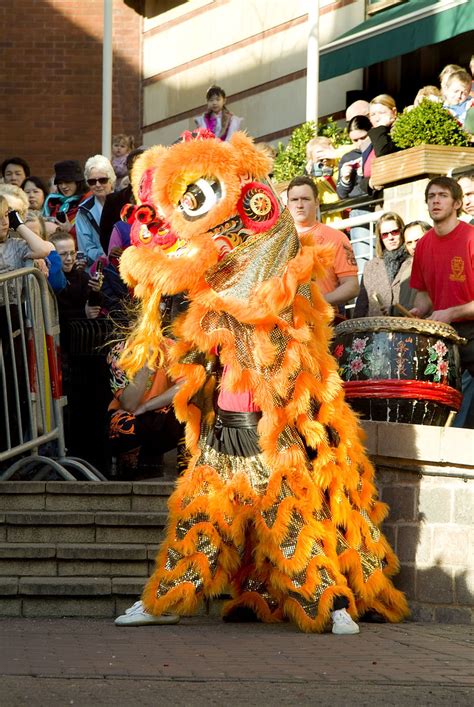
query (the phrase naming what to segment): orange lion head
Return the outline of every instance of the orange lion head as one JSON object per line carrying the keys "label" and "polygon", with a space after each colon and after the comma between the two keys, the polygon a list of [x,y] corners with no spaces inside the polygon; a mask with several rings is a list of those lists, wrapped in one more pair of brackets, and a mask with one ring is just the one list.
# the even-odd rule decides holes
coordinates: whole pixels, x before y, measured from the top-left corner
{"label": "orange lion head", "polygon": [[[219,258],[244,241],[248,235],[267,230],[276,222],[282,208],[266,177],[272,165],[265,148],[257,146],[242,132],[235,133],[228,142],[221,141],[205,130],[184,133],[178,142],[169,147],[155,146],[146,151],[136,160],[132,173],[132,183],[137,206],[125,209],[125,217],[132,225],[131,239],[133,246],[124,255],[121,266],[122,275],[131,286],[145,285],[147,277],[136,265],[146,260],[149,264],[153,261],[160,270],[159,283],[153,275],[154,286],[170,294],[189,288],[196,273],[196,267],[202,272]],[[170,261],[167,265],[163,262],[163,255]],[[188,262],[190,258],[194,261],[191,268]]]}
{"label": "orange lion head", "polygon": [[135,295],[143,301],[144,319],[149,315],[148,337],[153,326],[152,317],[158,317],[160,297],[165,294],[172,295],[198,287],[206,270],[250,236],[270,229],[280,216],[282,207],[267,178],[272,162],[265,148],[257,145],[244,133],[236,131],[228,142],[221,141],[205,130],[183,133],[179,141],[169,147],[157,146],[150,148],[135,160],[131,180],[137,206],[126,206],[122,216],[132,224],[131,245],[121,257],[120,270],[123,279],[134,289]]}

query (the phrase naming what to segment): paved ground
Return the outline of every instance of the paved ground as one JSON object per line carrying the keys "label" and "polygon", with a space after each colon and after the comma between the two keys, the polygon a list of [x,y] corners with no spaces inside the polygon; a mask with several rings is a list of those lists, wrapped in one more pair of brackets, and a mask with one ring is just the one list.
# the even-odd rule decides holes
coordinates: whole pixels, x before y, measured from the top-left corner
{"label": "paved ground", "polygon": [[192,706],[341,705],[472,705],[474,701],[473,650],[472,627],[409,623],[401,625],[363,625],[360,636],[346,637],[301,634],[291,625],[225,624],[213,616],[183,619],[180,625],[118,629],[110,621],[66,619],[0,619],[0,703],[1,707],[38,706],[53,707],[71,704],[82,707],[105,705],[135,707],[188,705]]}

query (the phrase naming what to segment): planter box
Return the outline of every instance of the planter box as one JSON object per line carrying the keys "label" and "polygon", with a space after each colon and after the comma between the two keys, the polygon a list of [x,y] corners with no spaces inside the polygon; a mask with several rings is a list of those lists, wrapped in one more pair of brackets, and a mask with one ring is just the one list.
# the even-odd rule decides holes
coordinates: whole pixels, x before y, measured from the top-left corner
{"label": "planter box", "polygon": [[401,151],[382,157],[376,158],[372,164],[372,177],[373,183],[382,186],[409,179],[433,176],[446,175],[449,170],[459,167],[474,164],[474,147],[459,147],[439,145],[422,145]]}

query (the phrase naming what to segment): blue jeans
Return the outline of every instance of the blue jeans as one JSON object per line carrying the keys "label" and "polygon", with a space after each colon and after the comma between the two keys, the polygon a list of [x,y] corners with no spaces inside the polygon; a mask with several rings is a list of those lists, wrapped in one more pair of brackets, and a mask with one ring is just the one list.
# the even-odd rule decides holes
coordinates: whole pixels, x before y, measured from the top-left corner
{"label": "blue jeans", "polygon": [[464,371],[462,377],[462,387],[463,399],[461,407],[453,422],[453,427],[460,428],[465,428],[474,429],[474,378],[468,371]]}

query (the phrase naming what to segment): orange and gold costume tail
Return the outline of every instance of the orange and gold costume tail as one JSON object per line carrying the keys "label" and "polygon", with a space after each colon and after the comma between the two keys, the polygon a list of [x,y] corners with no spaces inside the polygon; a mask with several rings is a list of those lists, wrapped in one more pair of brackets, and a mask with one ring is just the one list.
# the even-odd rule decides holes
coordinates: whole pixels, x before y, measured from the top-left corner
{"label": "orange and gold costume tail", "polygon": [[[289,617],[304,631],[320,632],[326,629],[335,597],[346,597],[354,619],[370,609],[378,612],[390,621],[399,621],[409,612],[404,595],[393,587],[390,578],[398,569],[398,561],[379,528],[388,508],[378,500],[373,480],[374,470],[365,453],[356,416],[346,404],[335,361],[329,353],[331,309],[309,283],[328,255],[308,242],[300,244],[288,212],[284,212],[276,225],[267,233],[250,239],[204,275],[190,293],[190,309],[175,323],[177,341],[171,375],[187,380],[174,400],[178,418],[187,423],[186,439],[193,458],[169,503],[169,521],[166,537],[157,559],[156,570],[145,588],[143,599],[148,610],[156,615],[169,610],[181,614],[193,613],[201,600],[231,590],[233,597],[225,612],[241,605],[251,608],[261,620],[270,622]],[[263,414],[257,427],[261,453],[251,458],[220,454],[206,444],[206,432],[213,425],[212,388],[205,361],[216,351],[229,372],[225,382],[234,393],[249,390]]]}

